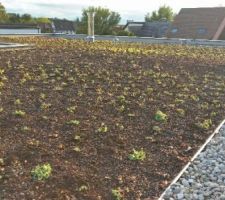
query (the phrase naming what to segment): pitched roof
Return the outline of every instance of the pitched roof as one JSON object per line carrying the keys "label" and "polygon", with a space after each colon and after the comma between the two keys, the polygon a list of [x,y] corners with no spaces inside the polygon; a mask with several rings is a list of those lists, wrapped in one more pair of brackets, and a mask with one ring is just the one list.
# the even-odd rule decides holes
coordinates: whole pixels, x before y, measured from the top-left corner
{"label": "pitched roof", "polygon": [[124,27],[124,31],[126,29],[130,32],[131,32],[136,35],[138,35],[138,34],[145,22],[135,22],[131,21],[133,22],[127,22],[127,23]]}
{"label": "pitched roof", "polygon": [[38,28],[37,24],[0,24],[0,29],[38,29]]}
{"label": "pitched roof", "polygon": [[71,21],[64,19],[63,20],[59,19],[52,19],[51,21],[53,22],[55,31],[75,31],[75,23],[72,21]]}
{"label": "pitched roof", "polygon": [[218,39],[223,31],[225,27],[225,7],[209,7],[207,8],[183,8],[175,18],[173,23],[168,33],[168,37],[175,38],[183,38],[204,39]]}
{"label": "pitched roof", "polygon": [[153,22],[146,22],[141,29],[138,34],[138,36],[145,37],[154,37],[158,38],[161,37],[165,37],[170,25],[170,23],[166,21],[155,21]]}

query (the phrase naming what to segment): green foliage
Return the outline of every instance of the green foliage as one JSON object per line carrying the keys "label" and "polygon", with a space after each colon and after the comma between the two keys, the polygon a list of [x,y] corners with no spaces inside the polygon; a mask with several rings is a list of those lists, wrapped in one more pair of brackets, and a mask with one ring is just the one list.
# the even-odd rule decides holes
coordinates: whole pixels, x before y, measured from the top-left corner
{"label": "green foliage", "polygon": [[123,197],[121,193],[120,188],[116,188],[118,189],[112,189],[112,195],[114,200],[122,200],[123,198]]}
{"label": "green foliage", "polygon": [[76,120],[71,120],[66,123],[69,125],[79,125],[80,123],[80,121]]}
{"label": "green foliage", "polygon": [[97,131],[101,133],[106,133],[108,131],[108,127],[104,124],[106,123],[101,123],[101,125],[98,129]]}
{"label": "green foliage", "polygon": [[34,20],[38,23],[50,24],[51,22],[48,18],[42,17],[38,18],[37,18]]}
{"label": "green foliage", "polygon": [[81,140],[81,136],[77,135],[75,135],[74,138],[75,141],[80,141]]}
{"label": "green foliage", "polygon": [[204,121],[197,124],[197,126],[201,128],[202,129],[208,130],[212,125],[212,123],[211,119],[208,119],[204,120]]}
{"label": "green foliage", "polygon": [[79,187],[78,191],[80,192],[84,192],[88,190],[88,187],[85,185],[83,185]]}
{"label": "green foliage", "polygon": [[44,110],[48,109],[52,106],[51,105],[50,103],[42,103],[41,105],[41,109]]}
{"label": "green foliage", "polygon": [[115,31],[114,30],[113,35],[122,36],[134,36],[134,33],[124,30],[117,30],[119,31]]}
{"label": "green foliage", "polygon": [[50,24],[51,22],[48,18],[42,17],[38,18],[32,17],[33,16],[27,13],[21,15],[16,13],[7,13],[4,6],[0,3],[0,23],[10,23],[15,24],[22,23],[41,23]]}
{"label": "green foliage", "polygon": [[121,95],[119,97],[118,95],[118,100],[121,104],[126,103],[126,99],[125,96]]}
{"label": "green foliage", "polygon": [[156,121],[163,122],[165,122],[168,118],[168,116],[164,113],[161,111],[157,111],[154,117]]}
{"label": "green foliage", "polygon": [[197,101],[195,102],[199,101],[199,97],[195,95],[191,95],[190,98],[195,101]]}
{"label": "green foliage", "polygon": [[98,7],[88,7],[87,9],[83,9],[82,16],[80,20],[77,21],[79,21],[78,28],[78,33],[80,33],[87,34],[88,20],[88,12],[95,12],[95,34],[100,35],[106,35],[113,34],[113,28],[120,22],[121,18],[119,14],[119,13],[112,11],[106,8]]}
{"label": "green foliage", "polygon": [[174,17],[174,14],[172,8],[168,6],[164,5],[165,6],[161,6],[158,10],[159,11],[154,11],[150,14],[151,13],[147,13],[147,15],[145,17],[145,21],[147,22],[158,21],[164,19],[169,20],[167,21],[172,21]]}
{"label": "green foliage", "polygon": [[139,160],[143,161],[146,157],[146,154],[142,148],[140,151],[133,149],[133,153],[129,154],[128,158],[131,160]]}
{"label": "green foliage", "polygon": [[20,110],[16,110],[14,113],[14,115],[21,117],[25,116],[26,113],[24,111]]}
{"label": "green foliage", "polygon": [[13,14],[15,13],[9,13],[8,15],[8,19],[9,23],[14,23],[12,24],[18,23],[16,24],[21,23],[21,21],[20,14],[15,14],[17,13]]}
{"label": "green foliage", "polygon": [[8,20],[8,16],[6,12],[5,8],[0,2],[0,23],[6,23]]}
{"label": "green foliage", "polygon": [[20,99],[16,99],[14,103],[16,105],[21,105],[22,104]]}
{"label": "green foliage", "polygon": [[47,164],[39,165],[36,166],[31,172],[32,177],[34,180],[38,180],[39,181],[48,179],[50,177],[52,170],[52,168],[50,164],[48,162]]}
{"label": "green foliage", "polygon": [[30,14],[24,13],[26,14],[23,14],[20,18],[20,22],[23,23],[34,23],[35,21]]}
{"label": "green foliage", "polygon": [[26,132],[32,130],[27,126],[23,126],[21,129],[22,132]]}
{"label": "green foliage", "polygon": [[81,152],[81,151],[80,147],[77,146],[72,149],[76,152]]}
{"label": "green foliage", "polygon": [[70,113],[74,113],[75,112],[77,107],[75,106],[70,106],[72,107],[68,107],[66,110]]}
{"label": "green foliage", "polygon": [[3,166],[4,164],[4,159],[2,158],[0,158],[0,166]]}
{"label": "green foliage", "polygon": [[155,90],[151,87],[147,87],[146,91],[148,95],[153,94],[151,93]]}

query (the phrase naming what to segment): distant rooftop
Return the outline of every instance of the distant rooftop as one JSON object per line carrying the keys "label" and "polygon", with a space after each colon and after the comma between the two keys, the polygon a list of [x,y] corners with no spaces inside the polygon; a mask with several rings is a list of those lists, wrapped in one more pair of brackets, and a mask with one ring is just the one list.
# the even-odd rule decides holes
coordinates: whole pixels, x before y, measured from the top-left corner
{"label": "distant rooftop", "polygon": [[34,28],[38,29],[37,24],[0,24],[0,29],[32,29],[30,28],[34,29]]}
{"label": "distant rooftop", "polygon": [[225,7],[204,7],[200,8],[183,8],[175,18],[171,28],[170,28],[169,32],[168,37],[175,38],[183,38],[204,39],[221,39],[222,35],[225,34]]}

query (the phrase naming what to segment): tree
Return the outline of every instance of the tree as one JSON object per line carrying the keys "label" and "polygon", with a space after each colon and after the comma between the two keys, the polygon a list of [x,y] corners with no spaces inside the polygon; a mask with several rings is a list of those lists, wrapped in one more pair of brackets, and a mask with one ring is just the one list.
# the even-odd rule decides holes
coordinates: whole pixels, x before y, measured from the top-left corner
{"label": "tree", "polygon": [[17,23],[20,23],[21,22],[20,15],[15,13],[9,13],[8,16],[8,22],[11,23],[15,23],[13,24]]}
{"label": "tree", "polygon": [[0,23],[6,23],[8,20],[8,16],[6,12],[5,8],[0,2]]}
{"label": "tree", "polygon": [[161,6],[158,10],[159,11],[154,11],[150,14],[151,13],[147,13],[146,17],[145,15],[145,20],[146,22],[157,21],[164,19],[169,20],[167,21],[172,21],[174,17],[174,14],[172,8],[168,6],[164,5],[165,6]]}
{"label": "tree", "polygon": [[24,23],[33,23],[34,21],[34,20],[30,14],[23,14],[21,17],[21,22]]}
{"label": "tree", "polygon": [[35,19],[36,23],[45,24],[51,24],[51,20],[50,22],[49,18],[41,17],[39,18],[37,18]]}
{"label": "tree", "polygon": [[110,9],[99,7],[90,7],[88,8],[83,10],[82,12],[82,16],[80,20],[77,20],[78,24],[78,33],[82,33],[87,34],[88,20],[88,12],[94,12],[95,14],[95,27],[94,25],[95,30],[95,34],[102,35],[108,35],[113,33],[113,27],[117,25],[120,22],[121,18],[119,13],[112,11],[108,10]]}

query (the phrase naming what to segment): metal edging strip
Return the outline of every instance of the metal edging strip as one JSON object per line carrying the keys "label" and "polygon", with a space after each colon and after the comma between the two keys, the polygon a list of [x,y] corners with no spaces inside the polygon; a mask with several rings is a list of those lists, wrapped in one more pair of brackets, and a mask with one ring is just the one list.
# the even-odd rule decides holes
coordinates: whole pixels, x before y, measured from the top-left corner
{"label": "metal edging strip", "polygon": [[173,180],[162,194],[159,198],[158,200],[163,200],[163,197],[167,191],[171,188],[171,186],[177,182],[178,180],[183,174],[190,165],[196,158],[204,149],[214,136],[218,133],[219,133],[220,130],[225,123],[225,119],[224,119],[215,130],[213,133],[213,134],[210,135],[206,141],[201,147],[194,155],[191,159],[184,167],[179,173]]}

